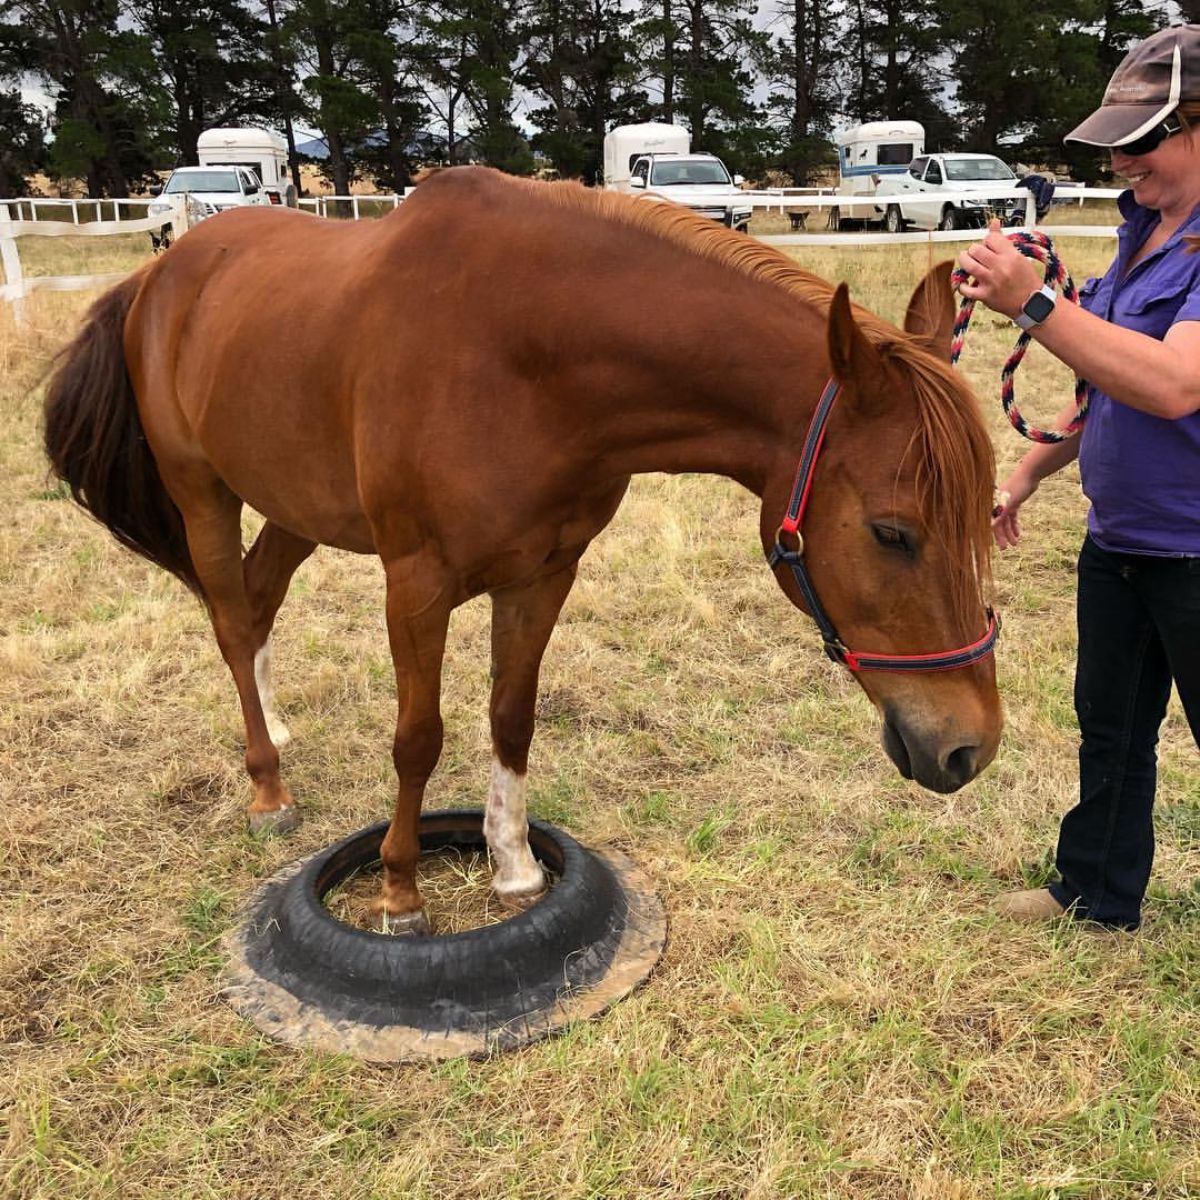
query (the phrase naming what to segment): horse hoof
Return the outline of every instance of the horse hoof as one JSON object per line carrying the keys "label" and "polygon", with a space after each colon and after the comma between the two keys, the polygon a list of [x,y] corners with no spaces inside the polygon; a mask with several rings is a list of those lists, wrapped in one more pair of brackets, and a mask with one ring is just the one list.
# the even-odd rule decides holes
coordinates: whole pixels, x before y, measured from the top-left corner
{"label": "horse hoof", "polygon": [[513,913],[524,912],[542,900],[547,895],[547,889],[543,887],[534,892],[504,894],[496,891],[496,897],[502,908]]}
{"label": "horse hoof", "polygon": [[257,836],[283,835],[296,830],[302,823],[303,817],[298,807],[294,804],[271,810],[249,813],[249,828],[251,833]]}
{"label": "horse hoof", "polygon": [[379,931],[392,936],[421,937],[430,936],[432,930],[424,910],[397,914],[389,914],[383,911],[379,915]]}

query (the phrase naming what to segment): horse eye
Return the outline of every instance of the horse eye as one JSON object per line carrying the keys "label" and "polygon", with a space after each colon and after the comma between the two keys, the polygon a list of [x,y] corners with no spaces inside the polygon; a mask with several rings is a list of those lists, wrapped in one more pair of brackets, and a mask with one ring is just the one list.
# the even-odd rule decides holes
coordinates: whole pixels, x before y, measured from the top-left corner
{"label": "horse eye", "polygon": [[873,535],[878,543],[885,548],[898,550],[911,557],[915,552],[915,548],[904,531],[894,526],[877,524],[871,526]]}

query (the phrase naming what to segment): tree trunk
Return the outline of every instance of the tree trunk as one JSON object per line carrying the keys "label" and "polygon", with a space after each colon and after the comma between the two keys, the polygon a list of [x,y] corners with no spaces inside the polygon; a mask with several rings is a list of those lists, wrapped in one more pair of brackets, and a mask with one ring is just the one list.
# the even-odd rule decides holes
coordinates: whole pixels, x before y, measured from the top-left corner
{"label": "tree trunk", "polygon": [[[323,96],[321,107],[322,123],[330,156],[330,172],[332,176],[335,195],[346,196],[350,194],[350,171],[341,130],[327,117]],[[335,74],[334,56],[328,29],[314,25],[313,32],[314,45],[317,51],[318,74],[325,78],[333,78]],[[339,211],[344,208],[345,202],[339,202],[337,206]]]}
{"label": "tree trunk", "polygon": [[889,119],[901,118],[905,115],[901,110],[900,90],[901,78],[897,48],[901,25],[904,19],[902,7],[895,0],[891,0],[883,7],[886,23],[884,32],[886,53],[884,73],[884,114]]}
{"label": "tree trunk", "polygon": [[673,6],[671,0],[663,0],[664,45],[663,50],[663,108],[662,120],[669,125],[674,122],[674,91],[675,79]]}
{"label": "tree trunk", "polygon": [[867,97],[869,85],[869,66],[867,48],[867,24],[862,0],[856,0],[855,11],[856,16],[857,56],[858,75],[856,91],[855,117],[859,123],[866,121]]}
{"label": "tree trunk", "polygon": [[[808,137],[811,112],[809,89],[808,52],[809,48],[807,0],[794,0],[793,13],[793,75],[794,99],[791,123],[791,139],[795,147]],[[807,163],[793,155],[790,172],[794,186],[805,186],[807,182]]]}
{"label": "tree trunk", "polygon": [[692,143],[693,148],[703,148],[705,143],[705,121],[707,109],[700,81],[703,77],[704,52],[705,48],[703,4],[696,0],[690,0],[690,30],[689,65],[691,80],[688,97]]}
{"label": "tree trunk", "polygon": [[388,159],[391,178],[388,183],[400,195],[411,182],[405,151],[405,131],[400,128],[396,113],[395,78],[394,71],[381,73],[379,98],[381,112],[388,141]]}
{"label": "tree trunk", "polygon": [[283,117],[288,156],[288,162],[297,199],[302,193],[300,168],[296,151],[291,111],[291,91],[282,52],[275,8],[275,0],[265,0],[267,14],[271,32],[271,50],[274,73],[276,104]]}

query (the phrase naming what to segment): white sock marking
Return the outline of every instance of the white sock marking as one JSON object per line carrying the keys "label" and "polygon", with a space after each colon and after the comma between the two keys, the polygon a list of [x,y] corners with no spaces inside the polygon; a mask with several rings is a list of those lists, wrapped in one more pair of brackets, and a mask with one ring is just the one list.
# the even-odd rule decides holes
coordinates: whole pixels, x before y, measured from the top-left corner
{"label": "white sock marking", "polygon": [[484,822],[485,835],[493,861],[493,889],[499,896],[532,896],[545,888],[544,875],[529,846],[526,795],[528,777],[505,768],[497,759],[493,759],[489,793]]}
{"label": "white sock marking", "polygon": [[256,654],[254,664],[256,686],[264,716],[272,743],[278,748],[284,746],[291,738],[290,732],[279,715],[275,703],[271,679],[272,651],[271,637],[266,641]]}

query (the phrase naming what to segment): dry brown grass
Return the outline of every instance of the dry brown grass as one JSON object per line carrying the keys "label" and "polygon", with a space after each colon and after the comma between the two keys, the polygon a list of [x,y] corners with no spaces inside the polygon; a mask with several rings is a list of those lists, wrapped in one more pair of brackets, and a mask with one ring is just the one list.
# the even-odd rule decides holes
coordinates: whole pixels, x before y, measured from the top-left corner
{"label": "dry brown grass", "polygon": [[[512,917],[513,912],[500,904],[490,887],[491,870],[487,854],[482,851],[448,851],[423,857],[418,865],[417,883],[423,897],[428,918],[439,936],[497,924]],[[381,893],[380,865],[377,861],[373,868],[360,870],[324,896],[325,907],[340,920],[361,929],[380,930],[380,919],[373,908]],[[385,920],[381,932],[393,933]]]}
{"label": "dry brown grass", "polygon": [[[1023,545],[997,563],[1005,631],[998,656],[1009,721],[999,760],[965,792],[938,798],[898,779],[879,751],[872,714],[852,680],[821,657],[810,625],[787,606],[760,560],[753,501],[725,481],[696,476],[638,479],[620,515],[589,553],[546,659],[530,807],[589,844],[616,843],[655,878],[672,922],[667,953],[648,986],[597,1021],[508,1057],[415,1068],[381,1068],[274,1046],[240,1021],[216,996],[219,939],[258,882],[282,864],[389,814],[393,693],[376,562],[325,550],[301,569],[278,623],[276,661],[281,701],[296,739],[283,761],[308,821],[291,841],[256,842],[243,831],[242,731],[230,683],[201,609],[171,580],[119,548],[48,484],[38,445],[36,379],[79,315],[83,297],[40,295],[28,302],[33,327],[20,333],[0,306],[0,861],[7,901],[0,916],[1,1192],[5,1197],[525,1197],[846,1197],[855,1200],[1187,1196],[1200,1194],[1200,1022],[1198,1018],[1200,806],[1195,751],[1176,707],[1163,734],[1159,854],[1146,928],[1136,937],[1099,937],[1079,929],[1010,928],[988,914],[997,891],[1044,877],[1058,814],[1072,802],[1075,738],[1070,703],[1072,565],[1084,514],[1074,475],[1049,482],[1030,513]],[[446,749],[427,806],[478,806],[487,785],[487,610],[475,603],[456,614],[445,676]],[[806,251],[805,263],[895,320],[930,255],[919,251]],[[999,415],[995,381],[1013,335],[1006,322],[979,315],[965,365],[985,400],[1003,469],[1023,448]],[[1017,380],[1029,416],[1045,418],[1060,405],[1069,381],[1034,354]],[[1102,263],[1103,242],[1063,248],[1077,277]]]}

